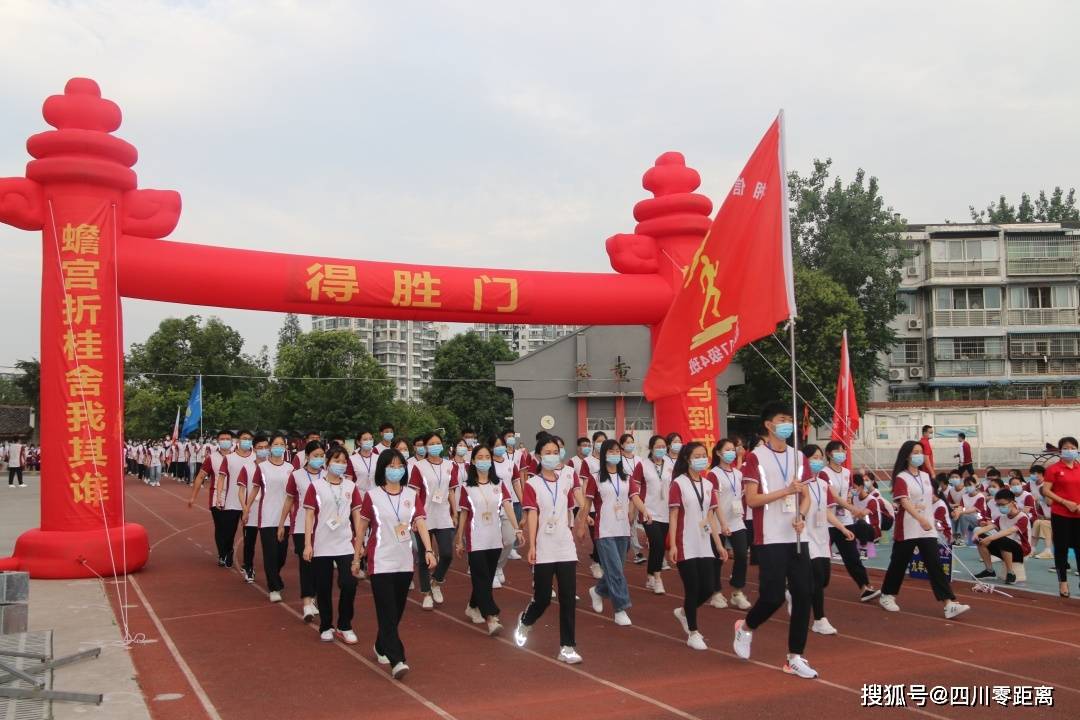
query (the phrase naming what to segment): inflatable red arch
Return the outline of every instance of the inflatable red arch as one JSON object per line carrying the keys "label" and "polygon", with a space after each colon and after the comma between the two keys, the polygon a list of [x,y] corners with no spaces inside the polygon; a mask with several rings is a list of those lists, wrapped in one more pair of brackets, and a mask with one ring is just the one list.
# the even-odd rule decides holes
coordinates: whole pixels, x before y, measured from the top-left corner
{"label": "inflatable red arch", "polygon": [[[124,519],[122,297],[190,304],[321,315],[470,322],[573,324],[645,324],[652,327],[654,342],[686,265],[708,229],[712,203],[696,191],[701,180],[677,152],[664,153],[644,175],[643,186],[655,196],[635,205],[636,232],[609,237],[606,248],[616,273],[574,273],[428,266],[252,251],[164,241],[178,223],[182,201],[176,191],[139,189],[134,171],[137,149],[112,133],[122,124],[119,106],[103,97],[92,79],[75,78],[43,104],[43,118],[53,129],[29,137],[26,177],[0,178],[0,221],[22,229],[42,232],[40,436],[42,449],[41,526],[18,537],[13,557],[0,560],[0,568],[21,568],[37,578],[72,578],[133,572],[145,565],[150,550],[145,529]],[[714,389],[705,386],[655,403],[655,426],[702,439],[716,438]],[[252,271],[238,276],[227,272],[238,263]],[[169,283],[160,282],[162,267],[168,268]]]}

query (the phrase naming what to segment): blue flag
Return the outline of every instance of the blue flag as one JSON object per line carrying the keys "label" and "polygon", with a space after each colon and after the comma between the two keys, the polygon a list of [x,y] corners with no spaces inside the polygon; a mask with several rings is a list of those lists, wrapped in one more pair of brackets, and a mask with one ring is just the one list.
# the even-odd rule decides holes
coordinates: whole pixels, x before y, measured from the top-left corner
{"label": "blue flag", "polygon": [[190,396],[184,419],[184,423],[180,435],[186,437],[199,429],[201,420],[202,410],[202,383],[200,374],[197,378]]}

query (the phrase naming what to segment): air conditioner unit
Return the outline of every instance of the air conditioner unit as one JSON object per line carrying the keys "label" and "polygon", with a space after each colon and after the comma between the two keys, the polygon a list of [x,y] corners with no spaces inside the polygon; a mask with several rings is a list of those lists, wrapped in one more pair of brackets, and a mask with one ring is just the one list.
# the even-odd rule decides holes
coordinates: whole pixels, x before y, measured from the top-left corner
{"label": "air conditioner unit", "polygon": [[907,323],[908,330],[922,330],[922,319],[910,319]]}
{"label": "air conditioner unit", "polygon": [[906,269],[906,275],[909,277],[919,277],[919,271],[918,267],[914,266],[907,266]]}
{"label": "air conditioner unit", "polygon": [[923,367],[910,367],[909,370],[909,376],[913,379],[922,378],[924,373]]}
{"label": "air conditioner unit", "polygon": [[901,369],[889,369],[889,381],[902,381],[904,378],[904,371]]}

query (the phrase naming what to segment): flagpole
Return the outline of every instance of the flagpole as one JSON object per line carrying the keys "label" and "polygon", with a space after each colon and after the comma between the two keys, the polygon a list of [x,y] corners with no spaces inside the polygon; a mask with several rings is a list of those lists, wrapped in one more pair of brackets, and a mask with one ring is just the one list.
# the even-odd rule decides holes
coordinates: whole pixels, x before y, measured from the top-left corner
{"label": "flagpole", "polygon": [[203,390],[201,378],[201,372],[197,377],[197,381],[199,389],[199,426],[200,442],[202,442],[204,436],[203,429]]}

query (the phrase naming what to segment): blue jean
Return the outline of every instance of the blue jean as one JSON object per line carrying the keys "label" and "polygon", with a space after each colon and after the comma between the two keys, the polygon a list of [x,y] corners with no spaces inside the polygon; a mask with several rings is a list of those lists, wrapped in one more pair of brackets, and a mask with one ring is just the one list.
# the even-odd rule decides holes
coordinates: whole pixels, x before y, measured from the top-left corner
{"label": "blue jean", "polygon": [[599,556],[599,562],[603,570],[603,577],[596,583],[596,593],[602,597],[610,599],[616,612],[627,610],[632,606],[630,601],[628,585],[624,573],[624,564],[630,541],[629,536],[596,538],[596,549]]}
{"label": "blue jean", "polygon": [[959,539],[971,542],[971,534],[977,526],[978,515],[974,513],[959,516],[956,521],[956,526],[955,537]]}
{"label": "blue jean", "polygon": [[149,484],[156,484],[160,482],[162,469],[161,466],[150,466],[149,479]]}

